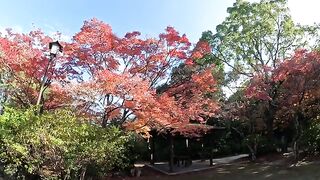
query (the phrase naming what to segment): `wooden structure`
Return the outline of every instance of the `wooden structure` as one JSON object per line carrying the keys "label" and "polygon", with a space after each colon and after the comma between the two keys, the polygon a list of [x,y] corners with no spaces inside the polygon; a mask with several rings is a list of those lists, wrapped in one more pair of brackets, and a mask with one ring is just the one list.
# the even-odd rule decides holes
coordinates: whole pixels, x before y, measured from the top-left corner
{"label": "wooden structure", "polygon": [[[203,135],[210,133],[214,133],[211,131],[218,130],[223,130],[226,128],[222,127],[216,127],[207,125],[197,124],[188,124],[188,126],[196,126],[199,128],[204,128],[207,130],[203,132],[205,133],[199,133],[199,136],[194,137],[181,134],[178,135],[183,136],[184,136],[185,140],[186,154],[184,155],[175,155],[174,150],[174,145],[175,137],[178,133],[177,134],[173,134],[169,131],[165,132],[167,139],[168,137],[169,145],[169,168],[170,172],[173,172],[174,166],[175,165],[179,167],[179,166],[183,166],[187,167],[191,165],[192,163],[192,159],[190,153],[190,139],[195,138],[202,139]],[[155,138],[151,136],[148,140],[148,146],[150,154],[150,164],[154,166],[155,160]],[[210,164],[208,165],[212,166],[213,164],[213,160],[212,162],[213,157],[211,152],[210,157]],[[202,143],[202,152],[203,154],[204,145],[203,140]],[[153,135],[154,137],[156,134],[156,130],[154,130]],[[211,148],[214,144],[210,144]]]}

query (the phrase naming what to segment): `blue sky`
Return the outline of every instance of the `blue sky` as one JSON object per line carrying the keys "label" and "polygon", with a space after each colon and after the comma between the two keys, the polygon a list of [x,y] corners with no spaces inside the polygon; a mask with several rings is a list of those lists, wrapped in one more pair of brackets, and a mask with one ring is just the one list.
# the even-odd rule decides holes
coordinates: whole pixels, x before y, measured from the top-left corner
{"label": "blue sky", "polygon": [[232,5],[235,0],[112,0],[114,1],[92,0],[58,0],[54,1],[40,0],[19,0],[1,1],[0,14],[0,26],[2,29],[6,27],[11,27],[19,31],[28,31],[34,26],[39,27],[47,32],[57,31],[58,30],[67,35],[71,35],[78,31],[82,25],[84,20],[95,17],[111,25],[115,34],[122,35],[126,32],[137,30],[148,36],[153,36],[158,34],[164,30],[166,26],[170,25],[175,27],[179,32],[187,34],[192,41],[196,41],[200,36],[202,31],[209,29],[213,30],[218,23],[222,21],[227,14],[225,9]]}
{"label": "blue sky", "polygon": [[[43,0],[7,0],[1,2],[0,9],[0,31],[8,27],[10,27],[17,31],[24,32],[30,31],[33,26],[38,27],[50,34],[58,30],[69,37],[80,30],[84,20],[95,17],[111,25],[115,33],[121,36],[126,32],[138,30],[146,36],[155,36],[164,30],[165,27],[169,25],[174,26],[180,33],[186,33],[192,42],[196,42],[204,30],[214,30],[216,25],[223,21],[226,15],[226,8],[232,5],[235,0],[111,0],[57,0],[53,1]],[[303,24],[309,24],[316,21],[320,23],[320,15],[316,15],[320,6],[319,0],[289,0],[289,6],[295,20]]]}

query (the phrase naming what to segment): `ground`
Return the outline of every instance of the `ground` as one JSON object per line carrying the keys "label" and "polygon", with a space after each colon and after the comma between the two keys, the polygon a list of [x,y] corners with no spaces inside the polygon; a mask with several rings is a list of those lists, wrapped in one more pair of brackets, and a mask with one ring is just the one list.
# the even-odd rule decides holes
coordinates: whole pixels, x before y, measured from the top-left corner
{"label": "ground", "polygon": [[143,180],[153,180],[157,179],[166,180],[180,179],[187,180],[233,180],[253,180],[262,179],[283,180],[281,179],[290,180],[319,180],[320,178],[319,164],[314,164],[304,165],[296,167],[285,166],[279,165],[270,165],[263,163],[237,163],[232,165],[225,165],[211,170],[194,173],[175,176],[166,176],[160,175],[141,177],[138,179]]}
{"label": "ground", "polygon": [[182,164],[179,166],[174,166],[173,168],[173,172],[170,172],[168,162],[161,162],[155,163],[152,167],[164,173],[173,175],[174,174],[180,174],[197,171],[202,171],[202,170],[214,168],[222,164],[232,163],[233,162],[238,161],[245,158],[248,158],[249,155],[247,154],[239,154],[241,155],[230,156],[221,158],[217,158],[213,159],[213,165],[215,166],[210,166],[210,164],[209,160],[200,161],[202,160],[196,160],[192,161],[192,165],[188,166],[187,167]]}
{"label": "ground", "polygon": [[169,180],[179,179],[186,180],[251,180],[260,180],[258,179],[267,180],[320,180],[320,160],[313,161],[306,159],[302,160],[297,163],[293,163],[289,161],[282,157],[272,158],[267,157],[258,160],[258,162],[253,163],[248,161],[236,162],[229,164],[220,165],[220,166],[212,169],[193,173],[189,173],[180,175],[170,176],[164,175],[147,168],[144,169],[144,173],[142,177],[136,178],[122,178],[120,179],[139,180],[156,180],[154,179]]}

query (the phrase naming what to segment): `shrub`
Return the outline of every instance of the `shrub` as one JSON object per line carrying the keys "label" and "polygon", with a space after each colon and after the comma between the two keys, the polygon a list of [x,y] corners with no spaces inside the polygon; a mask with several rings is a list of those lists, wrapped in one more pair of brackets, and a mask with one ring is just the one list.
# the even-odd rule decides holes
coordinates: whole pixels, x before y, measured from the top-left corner
{"label": "shrub", "polygon": [[4,173],[7,175],[27,179],[33,176],[43,179],[66,179],[77,178],[82,174],[86,172],[87,168],[94,167],[97,174],[103,175],[111,171],[115,166],[120,167],[126,167],[124,154],[129,137],[118,128],[112,126],[107,128],[102,128],[96,125],[87,123],[76,117],[70,110],[60,110],[52,112],[46,112],[40,116],[35,114],[33,109],[25,110],[21,110],[6,108],[5,113],[0,116],[0,157],[1,163],[4,167]]}
{"label": "shrub", "polygon": [[318,116],[318,117],[314,119],[308,128],[303,132],[302,137],[300,141],[301,144],[305,147],[306,147],[308,151],[312,153],[319,152],[320,150],[320,116]]}

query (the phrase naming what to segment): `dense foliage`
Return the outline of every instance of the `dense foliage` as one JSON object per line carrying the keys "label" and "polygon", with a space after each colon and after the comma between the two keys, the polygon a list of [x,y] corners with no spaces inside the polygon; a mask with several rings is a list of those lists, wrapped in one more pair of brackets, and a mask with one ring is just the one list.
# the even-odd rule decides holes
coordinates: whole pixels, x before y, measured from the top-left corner
{"label": "dense foliage", "polygon": [[80,32],[76,33],[71,42],[60,42],[64,48],[64,54],[50,55],[48,44],[54,40],[39,30],[33,31],[28,34],[13,32],[9,30],[0,36],[0,53],[1,127],[3,131],[1,135],[1,147],[3,151],[0,158],[4,165],[6,174],[21,177],[31,175],[43,177],[71,178],[79,176],[83,179],[86,175],[87,169],[96,169],[95,174],[105,174],[114,169],[118,170],[132,165],[136,156],[132,143],[135,139],[130,138],[130,144],[126,133],[133,132],[148,138],[150,130],[155,129],[160,132],[178,133],[191,136],[196,135],[203,130],[202,126],[190,126],[191,123],[202,124],[206,123],[206,118],[214,115],[218,108],[218,103],[212,96],[216,90],[216,82],[212,73],[213,65],[193,72],[188,81],[182,81],[158,94],[156,89],[161,83],[170,81],[170,75],[173,68],[181,64],[186,64],[192,69],[196,61],[211,52],[208,43],[204,42],[199,45],[193,46],[185,35],[181,35],[172,27],[168,27],[156,38],[140,38],[140,32],[129,32],[123,37],[116,36],[109,25],[96,19],[86,20]]}
{"label": "dense foliage", "polygon": [[[138,159],[147,159],[150,146],[151,131],[159,142],[155,145],[156,149],[163,149],[159,156],[171,154],[170,162],[173,162],[173,134],[178,139],[175,150],[184,153],[192,153],[193,158],[218,156],[240,152],[250,152],[253,161],[259,154],[273,152],[279,147],[285,153],[291,144],[296,158],[298,158],[300,149],[313,153],[320,150],[319,130],[320,102],[320,55],[318,42],[319,26],[303,26],[295,24],[291,17],[285,0],[263,0],[254,3],[238,0],[227,10],[228,15],[224,21],[217,26],[215,33],[205,31],[197,43],[192,44],[185,34],[181,34],[172,27],[168,27],[158,37],[142,38],[140,31],[128,32],[122,37],[113,33],[111,26],[95,18],[85,21],[79,32],[75,34],[70,42],[60,42],[64,48],[63,54],[50,55],[48,44],[54,40],[39,30],[28,33],[16,33],[10,30],[0,35],[0,171],[8,176],[21,178],[64,179],[78,178],[83,179],[91,175],[100,176],[129,167]],[[186,136],[193,144],[187,151],[185,145]],[[228,99],[225,88],[235,91]],[[223,131],[212,131],[213,126],[222,127]]]}
{"label": "dense foliage", "polygon": [[0,123],[1,155],[0,153],[1,164],[4,168],[5,174],[27,179],[35,176],[39,176],[44,179],[49,178],[61,179],[70,178],[77,178],[88,169],[92,168],[96,168],[96,173],[106,174],[116,167],[127,167],[125,158],[126,146],[129,140],[129,136],[120,131],[118,128],[112,126],[105,129],[93,124],[83,123],[84,119],[77,118],[74,113],[67,110],[59,110],[38,116],[34,114],[34,109],[26,110],[19,110],[7,108],[4,114],[0,116]]}

